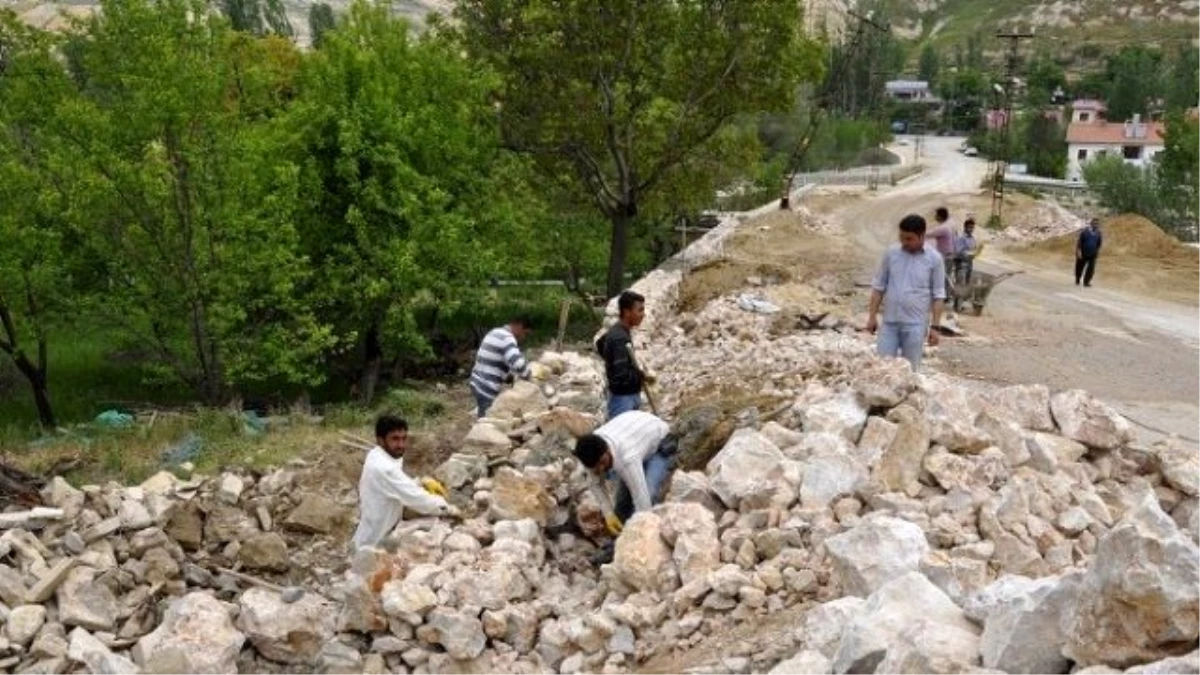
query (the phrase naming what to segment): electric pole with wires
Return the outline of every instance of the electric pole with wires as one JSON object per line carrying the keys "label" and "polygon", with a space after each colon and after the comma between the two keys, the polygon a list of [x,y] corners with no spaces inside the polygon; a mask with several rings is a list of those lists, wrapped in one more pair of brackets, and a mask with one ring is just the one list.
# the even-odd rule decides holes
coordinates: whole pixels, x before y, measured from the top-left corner
{"label": "electric pole with wires", "polygon": [[816,96],[807,124],[785,166],[787,178],[784,183],[780,203],[781,211],[790,208],[790,198],[795,178],[817,132],[823,119],[827,114],[835,93],[843,81],[847,69],[856,58],[868,30],[872,30],[884,33],[890,32],[890,25],[881,25],[871,17],[870,13],[863,15],[846,9],[846,14],[856,19],[857,23],[842,57],[831,64],[830,70]]}
{"label": "electric pole with wires", "polygon": [[997,227],[1001,224],[1009,148],[1009,137],[1013,113],[1014,94],[1018,84],[1017,73],[1020,64],[1019,55],[1019,48],[1021,40],[1034,38],[1033,32],[1014,32],[998,32],[995,37],[1009,41],[1005,67],[1004,85],[998,92],[1003,98],[1003,117],[1001,121],[999,152],[993,163],[991,212],[988,223],[993,227]]}

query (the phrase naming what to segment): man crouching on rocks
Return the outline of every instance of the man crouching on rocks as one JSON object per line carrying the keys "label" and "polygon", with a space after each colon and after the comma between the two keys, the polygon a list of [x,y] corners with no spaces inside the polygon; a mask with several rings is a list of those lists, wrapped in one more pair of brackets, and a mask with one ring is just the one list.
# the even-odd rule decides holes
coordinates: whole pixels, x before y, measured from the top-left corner
{"label": "man crouching on rocks", "polygon": [[[674,457],[678,448],[677,439],[670,434],[667,422],[649,413],[634,410],[619,415],[591,433],[578,439],[574,454],[581,463],[601,478],[616,476],[620,481],[616,494],[615,504],[611,513],[606,514],[606,524],[610,533],[617,537],[625,523],[635,512],[646,511],[661,500],[661,494],[674,463]],[[612,561],[613,545],[610,541],[592,560],[597,565]]]}
{"label": "man crouching on rocks", "polygon": [[424,478],[418,483],[403,470],[403,456],[406,450],[408,437],[408,425],[404,419],[388,415],[378,417],[375,428],[377,445],[368,451],[359,483],[359,498],[360,518],[353,540],[355,549],[378,545],[400,521],[405,508],[427,515],[459,517],[459,510],[445,501],[446,490],[436,479]]}

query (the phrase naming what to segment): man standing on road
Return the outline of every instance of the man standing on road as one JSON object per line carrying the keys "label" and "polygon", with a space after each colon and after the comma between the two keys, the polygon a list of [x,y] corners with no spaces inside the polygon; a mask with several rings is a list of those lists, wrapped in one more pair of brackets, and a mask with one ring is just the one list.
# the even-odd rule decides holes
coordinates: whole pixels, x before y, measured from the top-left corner
{"label": "man standing on road", "polygon": [[514,376],[529,380],[532,374],[530,366],[520,351],[519,343],[531,330],[532,322],[530,318],[523,316],[512,319],[508,325],[493,329],[486,335],[479,348],[470,378],[470,387],[477,404],[477,417],[485,417],[492,404],[499,395],[504,384]]}
{"label": "man standing on road", "polygon": [[353,540],[355,548],[378,545],[401,520],[405,508],[424,514],[457,517],[460,511],[445,501],[445,488],[436,480],[427,477],[419,483],[403,471],[403,461],[408,439],[408,427],[405,420],[385,414],[377,419],[375,432],[377,445],[368,451],[359,483],[359,498],[360,518]]}
{"label": "man standing on road", "polygon": [[[678,446],[675,438],[669,434],[669,426],[665,421],[649,413],[633,410],[618,416],[577,441],[574,454],[581,463],[602,479],[614,473],[620,482],[616,494],[612,513],[606,514],[606,525],[610,533],[617,537],[621,531],[624,523],[637,512],[647,511],[660,501],[662,492],[673,466]],[[598,564],[611,561],[612,549],[607,546],[594,561]]]}
{"label": "man standing on road", "polygon": [[942,256],[945,275],[945,294],[947,299],[954,298],[953,279],[953,264],[955,249],[956,232],[950,220],[949,212],[946,207],[938,207],[935,211],[936,225],[926,233],[925,238],[934,240],[937,252]]}
{"label": "man standing on road", "polygon": [[642,323],[645,313],[645,297],[633,291],[623,291],[618,299],[619,320],[595,344],[597,351],[604,361],[608,392],[607,414],[610,420],[625,412],[639,410],[641,403],[641,393],[644,382],[653,383],[653,379],[640,370],[632,355],[632,331]]}
{"label": "man standing on road", "polygon": [[[930,345],[938,345],[940,321],[946,297],[944,260],[937,251],[925,244],[926,221],[920,215],[909,215],[899,222],[899,244],[891,246],[884,254],[873,281],[866,329],[873,334],[878,331],[877,350],[881,356],[890,357],[901,355],[911,363],[914,371],[920,368],[924,343],[927,338]],[[881,324],[876,317],[883,304],[883,319]],[[932,312],[932,327],[929,319]]]}
{"label": "man standing on road", "polygon": [[1102,236],[1099,226],[1099,219],[1093,217],[1087,226],[1080,233],[1075,251],[1075,284],[1079,285],[1082,277],[1084,287],[1090,287],[1095,270],[1098,256],[1102,246]]}

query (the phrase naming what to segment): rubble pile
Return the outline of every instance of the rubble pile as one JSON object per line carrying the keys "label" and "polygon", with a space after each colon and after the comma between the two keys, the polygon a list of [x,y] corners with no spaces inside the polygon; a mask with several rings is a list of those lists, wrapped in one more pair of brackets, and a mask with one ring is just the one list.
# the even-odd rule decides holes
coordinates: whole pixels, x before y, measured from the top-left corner
{"label": "rubble pile", "polygon": [[[1019,385],[981,394],[945,376],[913,374],[903,361],[878,359],[860,338],[833,330],[773,335],[768,321],[721,297],[693,316],[673,317],[666,303],[640,335],[639,352],[661,375],[665,416],[674,418],[683,391],[755,386],[788,404],[768,422],[755,409],[736,416],[733,431],[699,470],[675,472],[662,504],[627,521],[610,564],[594,569],[588,558],[608,537],[591,477],[569,454],[573,440],[599,424],[603,390],[601,365],[590,355],[545,352],[537,360],[554,374],[545,385],[522,382],[504,393],[434,474],[450,489],[463,519],[405,519],[380,547],[351,552],[346,546],[354,510],[353,492],[320,491],[308,479],[321,467],[290,466],[259,475],[231,473],[186,481],[162,472],[139,486],[71,486],[58,477],[44,489],[49,509],[5,516],[0,544],[0,669],[25,673],[247,672],[410,673],[491,672],[634,672],[651,660],[671,659],[788,611],[798,618],[784,633],[763,629],[690,672],[848,673],[853,672],[1199,672],[1200,459],[1167,441],[1150,447],[1135,446],[1128,422],[1088,393]],[[669,300],[671,286],[646,294]]]}

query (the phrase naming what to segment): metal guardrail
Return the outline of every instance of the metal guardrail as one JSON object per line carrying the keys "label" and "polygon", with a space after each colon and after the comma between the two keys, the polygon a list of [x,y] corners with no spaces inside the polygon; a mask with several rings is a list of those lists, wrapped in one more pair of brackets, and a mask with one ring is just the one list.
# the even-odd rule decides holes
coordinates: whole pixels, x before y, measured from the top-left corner
{"label": "metal guardrail", "polygon": [[1012,174],[1006,173],[1004,179],[1006,183],[1014,187],[1040,190],[1043,191],[1076,194],[1088,191],[1088,185],[1082,181],[1070,181],[1023,174]]}
{"label": "metal guardrail", "polygon": [[918,165],[880,165],[878,166],[858,167],[842,170],[831,170],[796,174],[795,185],[892,185],[922,170]]}

